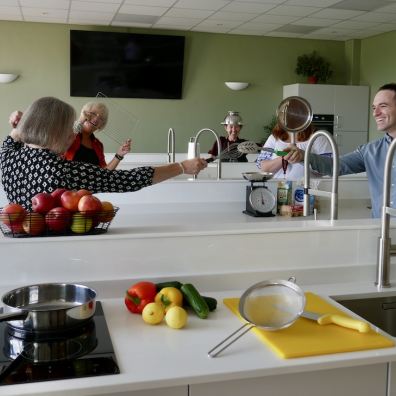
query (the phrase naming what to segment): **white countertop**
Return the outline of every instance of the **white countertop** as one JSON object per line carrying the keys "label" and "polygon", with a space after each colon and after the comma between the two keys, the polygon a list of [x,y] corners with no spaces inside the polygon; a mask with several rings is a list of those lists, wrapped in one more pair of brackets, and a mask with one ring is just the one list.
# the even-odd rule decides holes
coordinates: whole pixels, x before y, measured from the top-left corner
{"label": "white countertop", "polygon": [[[0,280],[0,292],[4,292],[15,286],[41,281],[85,282],[99,291],[98,298],[102,303],[121,372],[122,374],[0,387],[1,395],[96,395],[173,386],[312,371],[392,361],[396,361],[396,347],[375,350],[282,360],[257,340],[254,334],[247,334],[216,359],[207,358],[207,351],[237,328],[241,323],[220,303],[224,297],[237,297],[251,284],[259,280],[296,275],[298,283],[306,291],[312,291],[322,296],[377,292],[373,283],[375,270],[375,248],[379,231],[379,220],[359,216],[367,213],[367,199],[346,201],[339,207],[343,220],[288,218],[255,218],[243,214],[243,203],[240,199],[222,200],[229,188],[240,193],[241,183],[233,181],[222,185],[226,191],[216,191],[217,184],[212,182],[213,190],[205,193],[219,194],[217,200],[198,202],[184,202],[183,197],[173,193],[179,184],[182,192],[187,182],[162,183],[162,192],[168,190],[176,196],[176,201],[159,204],[153,201],[145,202],[147,188],[139,195],[115,194],[108,197],[121,207],[107,234],[95,236],[78,236],[47,238],[0,238],[4,276]],[[200,291],[219,299],[218,309],[205,321],[189,314],[189,325],[183,330],[172,330],[165,325],[151,326],[144,324],[140,316],[131,314],[125,308],[123,298],[126,287],[138,279],[165,280],[170,278],[196,284]],[[203,198],[208,183],[191,184]],[[387,291],[396,292],[395,286]]]}
{"label": "white countertop", "polygon": [[[227,380],[276,375],[371,364],[396,360],[396,347],[373,350],[290,359],[280,359],[268,348],[259,342],[253,333],[248,333],[216,358],[209,358],[206,352],[237,328],[240,324],[239,320],[224,307],[221,301],[223,297],[235,297],[240,295],[241,291],[211,294],[219,300],[218,309],[205,320],[200,319],[190,313],[187,327],[181,330],[170,329],[165,323],[155,326],[145,325],[140,316],[129,313],[126,309],[122,298],[101,299],[120,369],[122,374],[78,379],[7,386],[1,387],[1,395],[89,395],[114,394],[121,392]],[[304,286],[304,291],[311,291],[323,296],[339,294],[373,292],[377,290],[371,282],[347,284],[309,285]],[[389,290],[396,293],[396,287]]]}

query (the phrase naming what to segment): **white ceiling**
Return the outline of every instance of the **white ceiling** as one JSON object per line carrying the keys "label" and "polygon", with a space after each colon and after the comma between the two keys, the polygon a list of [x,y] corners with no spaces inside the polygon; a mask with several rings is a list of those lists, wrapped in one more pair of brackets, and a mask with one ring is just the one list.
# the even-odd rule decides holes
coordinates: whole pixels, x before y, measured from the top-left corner
{"label": "white ceiling", "polygon": [[396,0],[217,0],[0,0],[0,20],[88,25],[117,26],[205,32],[280,37],[292,37],[312,39],[347,40],[370,37],[385,32],[396,30]]}

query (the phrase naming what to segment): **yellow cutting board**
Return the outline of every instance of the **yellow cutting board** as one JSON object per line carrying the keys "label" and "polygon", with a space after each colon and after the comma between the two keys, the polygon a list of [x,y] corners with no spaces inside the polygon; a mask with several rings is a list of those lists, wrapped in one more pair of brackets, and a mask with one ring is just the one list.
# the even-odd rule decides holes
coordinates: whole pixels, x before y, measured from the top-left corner
{"label": "yellow cutting board", "polygon": [[[368,333],[359,333],[358,331],[340,327],[332,324],[326,325],[319,325],[314,321],[303,318],[299,318],[289,327],[285,329],[274,331],[266,331],[256,327],[252,329],[261,341],[271,348],[276,354],[282,358],[293,358],[335,353],[355,351],[390,347],[395,346],[393,340],[373,331]],[[347,315],[342,311],[311,292],[307,292],[305,310],[323,314],[327,313]],[[246,321],[239,315],[238,303],[239,305],[239,298],[226,298],[223,301],[226,306],[244,322]]]}

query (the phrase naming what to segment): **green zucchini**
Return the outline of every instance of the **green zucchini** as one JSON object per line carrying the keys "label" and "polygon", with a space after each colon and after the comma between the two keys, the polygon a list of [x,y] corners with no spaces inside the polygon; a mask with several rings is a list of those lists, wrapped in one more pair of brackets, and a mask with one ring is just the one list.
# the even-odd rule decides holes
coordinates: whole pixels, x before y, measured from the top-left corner
{"label": "green zucchini", "polygon": [[210,312],[216,310],[217,306],[217,300],[215,298],[206,296],[202,296],[206,302],[208,306]]}
{"label": "green zucchini", "polygon": [[[202,296],[202,297],[206,302],[208,306],[210,312],[216,310],[217,306],[217,301],[215,298],[206,296]],[[185,297],[183,300],[183,305],[186,307],[190,307],[189,303]]]}
{"label": "green zucchini", "polygon": [[184,297],[187,301],[190,306],[198,316],[202,319],[206,319],[209,314],[209,308],[207,303],[204,298],[203,298],[195,287],[191,284],[183,284],[181,288]]}
{"label": "green zucchini", "polygon": [[156,283],[157,292],[163,289],[164,288],[168,287],[172,287],[176,288],[180,290],[182,286],[182,283],[178,281],[168,281],[166,282]]}

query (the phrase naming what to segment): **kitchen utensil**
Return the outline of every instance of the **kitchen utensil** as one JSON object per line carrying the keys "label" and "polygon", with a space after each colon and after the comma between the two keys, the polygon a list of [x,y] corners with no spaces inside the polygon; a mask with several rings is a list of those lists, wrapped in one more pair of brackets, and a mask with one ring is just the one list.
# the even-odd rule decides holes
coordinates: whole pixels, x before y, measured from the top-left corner
{"label": "kitchen utensil", "polygon": [[343,315],[331,314],[320,314],[304,310],[300,317],[315,321],[320,325],[334,324],[343,327],[352,329],[357,330],[361,333],[367,333],[371,331],[370,325],[366,322],[348,317]]}
{"label": "kitchen utensil", "polygon": [[[286,328],[293,324],[300,316],[304,309],[305,303],[305,296],[302,290],[293,282],[294,278],[287,280],[268,280],[257,283],[248,288],[242,295],[239,302],[239,313],[246,323],[231,334],[208,352],[208,357],[215,357],[227,348],[237,340],[252,329],[258,327],[264,330],[268,330],[272,331]],[[282,309],[277,308],[282,306]]]}
{"label": "kitchen utensil", "polygon": [[297,96],[291,96],[284,99],[279,105],[277,109],[277,121],[280,127],[290,133],[291,144],[295,145],[295,134],[306,129],[311,123],[313,116],[312,109],[308,101],[301,97]]}
{"label": "kitchen utensil", "polygon": [[103,134],[110,139],[120,145],[123,144],[127,137],[131,138],[135,134],[137,133],[137,128],[140,121],[136,115],[132,113],[130,109],[124,106],[121,101],[114,98],[110,98],[101,92],[97,92],[96,97],[100,101],[105,103],[108,109],[110,116],[106,125],[103,129],[100,130],[100,134]]}
{"label": "kitchen utensil", "polygon": [[267,172],[246,172],[242,173],[242,175],[245,180],[252,181],[265,181],[269,180],[273,177],[273,173]]}
{"label": "kitchen utensil", "polygon": [[227,148],[221,151],[220,155],[206,159],[206,163],[210,163],[214,161],[219,158],[223,160],[227,159],[231,159],[232,160],[237,159],[243,155],[245,153],[240,152],[238,148],[239,144],[240,143],[235,142],[235,143],[230,144]]}
{"label": "kitchen utensil", "polygon": [[15,289],[3,295],[2,300],[4,307],[4,313],[0,315],[0,321],[8,321],[11,327],[29,332],[44,331],[49,332],[53,332],[63,331],[68,328],[71,329],[78,326],[92,317],[95,312],[95,303],[96,293],[94,290],[82,285],[61,283],[47,283],[27,286]]}
{"label": "kitchen utensil", "polygon": [[[280,331],[266,331],[257,327],[252,330],[259,342],[274,352],[281,358],[285,359],[348,352],[391,347],[395,345],[394,339],[390,336],[372,331],[368,333],[361,333],[338,326],[319,326],[316,322],[300,318],[291,326]],[[315,312],[324,312],[333,314],[348,315],[348,314],[327,300],[311,292],[305,292],[306,300],[306,304],[305,309]],[[243,324],[245,321],[240,315],[238,308],[240,298],[225,298],[223,301],[224,304]]]}
{"label": "kitchen utensil", "polygon": [[244,154],[254,154],[262,151],[266,151],[272,153],[274,153],[279,156],[284,156],[288,154],[288,152],[284,151],[275,150],[271,148],[259,146],[255,142],[251,141],[244,141],[246,142],[239,143],[238,146],[238,151],[239,151]]}
{"label": "kitchen utensil", "polygon": [[48,336],[45,334],[37,339],[37,337],[20,338],[19,331],[14,334],[5,333],[4,344],[4,354],[13,361],[7,367],[0,372],[0,383],[11,373],[16,370],[24,363],[42,364],[45,363],[57,362],[79,358],[89,353],[96,348],[98,342],[96,335],[95,323],[92,321],[77,331],[70,331],[62,336]]}

